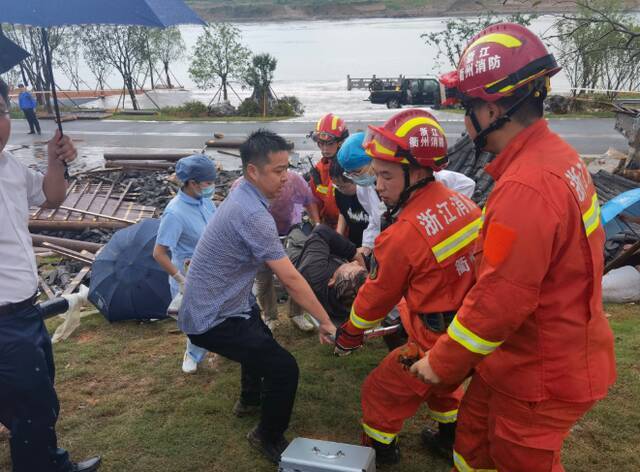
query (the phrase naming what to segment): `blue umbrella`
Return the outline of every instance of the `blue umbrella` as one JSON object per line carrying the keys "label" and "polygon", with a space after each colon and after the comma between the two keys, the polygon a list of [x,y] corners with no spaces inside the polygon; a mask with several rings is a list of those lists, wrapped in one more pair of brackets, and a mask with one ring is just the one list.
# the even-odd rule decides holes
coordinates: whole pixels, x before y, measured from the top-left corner
{"label": "blue umbrella", "polygon": [[29,53],[14,43],[0,32],[0,73],[5,73],[30,55]]}
{"label": "blue umbrella", "polygon": [[0,23],[19,24],[34,26],[45,28],[59,26],[97,24],[126,25],[134,25],[163,28],[180,24],[205,24],[182,0],[20,0],[18,1],[5,1],[0,10]]}
{"label": "blue umbrella", "polygon": [[29,25],[42,28],[42,38],[50,80],[55,112],[61,134],[62,128],[55,84],[54,80],[47,28],[56,26],[98,24],[121,25],[133,25],[162,28],[182,24],[206,24],[181,0],[13,0],[3,0],[0,10],[0,23]]}
{"label": "blue umbrella", "polygon": [[167,274],[153,258],[153,251],[160,222],[158,219],[146,219],[141,222],[116,232],[111,239],[99,253],[92,267],[90,289],[88,298],[110,322],[135,319],[165,318],[171,298]]}
{"label": "blue umbrella", "polygon": [[635,216],[640,216],[640,187],[621,193],[603,205],[601,209],[601,220],[605,229],[608,238],[625,231],[625,228],[628,228],[635,233],[631,227],[625,222],[620,219],[619,215],[623,213]]}

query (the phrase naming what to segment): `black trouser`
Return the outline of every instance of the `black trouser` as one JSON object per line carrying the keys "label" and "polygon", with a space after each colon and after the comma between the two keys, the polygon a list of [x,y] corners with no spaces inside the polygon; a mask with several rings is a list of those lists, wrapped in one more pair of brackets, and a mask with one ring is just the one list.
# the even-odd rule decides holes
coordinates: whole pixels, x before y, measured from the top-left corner
{"label": "black trouser", "polygon": [[39,135],[41,132],[40,125],[34,109],[23,109],[24,116],[28,122],[30,129],[30,133],[34,133],[36,130]]}
{"label": "black trouser", "polygon": [[276,440],[280,438],[288,427],[296,395],[299,373],[296,359],[274,339],[270,330],[261,319],[259,308],[255,306],[249,319],[237,317],[229,318],[219,325],[200,335],[188,335],[192,343],[241,364],[241,400],[246,405],[261,405],[261,419],[259,425],[260,432],[269,439]]}
{"label": "black trouser", "polygon": [[55,426],[59,412],[59,403],[54,387],[55,370],[51,342],[40,313],[36,307],[32,306],[13,313],[0,315],[0,423],[4,424],[11,432],[10,447],[14,472],[64,472],[70,470],[72,466],[65,450],[58,448]]}

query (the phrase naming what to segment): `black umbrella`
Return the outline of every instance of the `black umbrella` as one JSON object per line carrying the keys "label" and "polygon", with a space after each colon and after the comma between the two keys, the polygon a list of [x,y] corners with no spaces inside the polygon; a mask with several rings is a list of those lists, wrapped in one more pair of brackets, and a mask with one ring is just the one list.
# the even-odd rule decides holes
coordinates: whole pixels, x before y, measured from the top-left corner
{"label": "black umbrella", "polygon": [[0,32],[0,73],[5,73],[21,62],[21,61],[30,56],[30,54],[19,46],[14,43]]}
{"label": "black umbrella", "polygon": [[111,239],[98,254],[92,266],[92,274],[88,298],[110,322],[116,321],[138,319],[164,318],[171,299],[168,276],[152,256],[160,221],[156,219],[146,219],[141,222],[116,232]]}

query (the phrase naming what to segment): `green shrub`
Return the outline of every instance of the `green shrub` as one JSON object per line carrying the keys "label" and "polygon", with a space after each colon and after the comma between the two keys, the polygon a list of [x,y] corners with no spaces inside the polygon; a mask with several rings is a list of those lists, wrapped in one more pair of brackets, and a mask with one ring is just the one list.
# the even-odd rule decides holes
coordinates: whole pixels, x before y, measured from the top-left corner
{"label": "green shrub", "polygon": [[279,102],[283,102],[288,104],[292,109],[295,116],[303,115],[305,110],[303,105],[297,97],[293,96],[283,96]]}
{"label": "green shrub", "polygon": [[246,98],[241,104],[238,108],[238,115],[251,117],[252,116],[258,116],[262,115],[262,110],[260,106],[251,98]]}
{"label": "green shrub", "polygon": [[199,101],[189,101],[178,107],[164,107],[161,109],[161,113],[168,115],[183,117],[206,117],[208,111],[207,106],[203,103]]}

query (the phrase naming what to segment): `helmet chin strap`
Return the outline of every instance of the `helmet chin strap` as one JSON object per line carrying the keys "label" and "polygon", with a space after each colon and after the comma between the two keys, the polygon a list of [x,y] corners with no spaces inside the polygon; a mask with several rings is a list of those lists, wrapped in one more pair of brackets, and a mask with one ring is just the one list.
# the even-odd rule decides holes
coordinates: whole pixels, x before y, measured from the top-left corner
{"label": "helmet chin strap", "polygon": [[401,209],[409,199],[414,191],[426,186],[426,185],[435,180],[434,176],[426,177],[412,184],[410,182],[410,169],[408,164],[402,164],[402,166],[404,177],[404,188],[400,195],[397,203],[383,214],[382,219],[381,230],[385,229],[389,226],[394,223]]}
{"label": "helmet chin strap", "polygon": [[476,158],[477,160],[487,144],[487,138],[490,133],[500,129],[507,123],[511,121],[512,117],[521,107],[527,99],[533,96],[537,96],[543,99],[546,97],[546,86],[543,84],[534,84],[528,93],[524,95],[510,108],[487,127],[483,129],[481,126],[473,109],[468,112],[470,120],[477,134],[473,140],[475,149]]}

